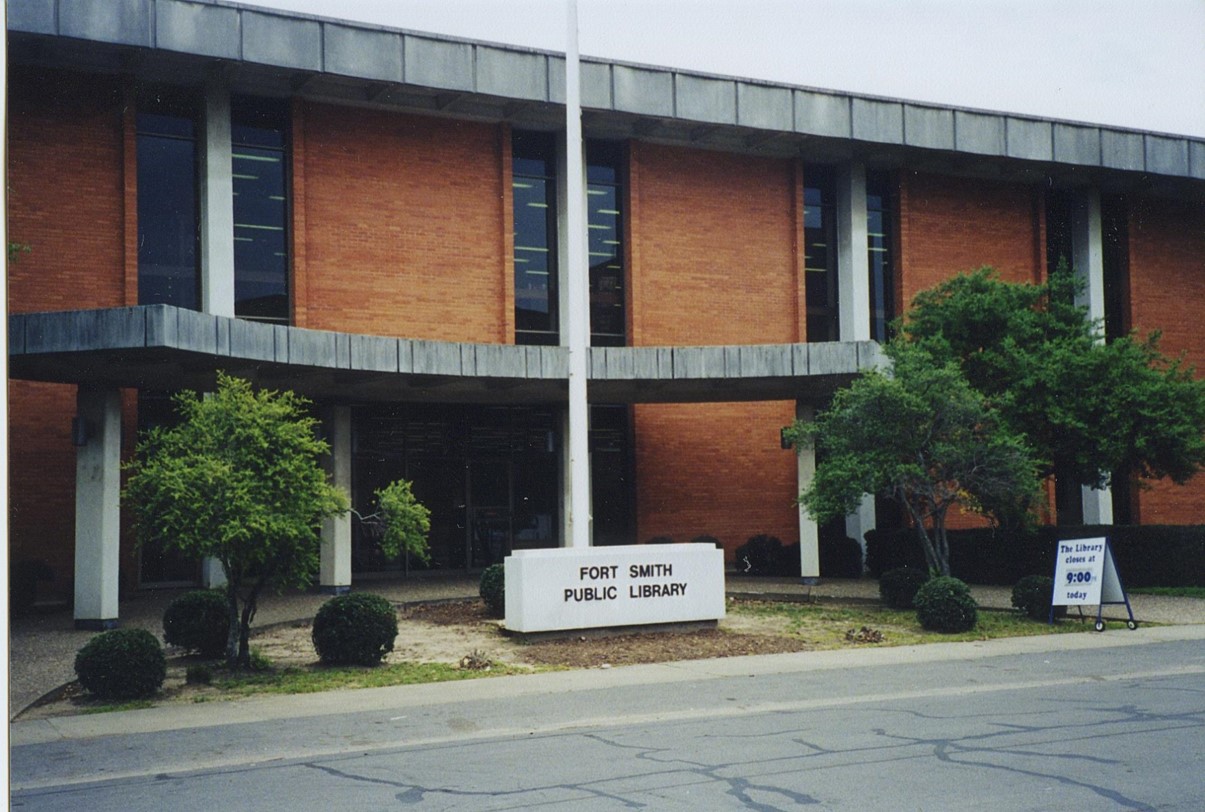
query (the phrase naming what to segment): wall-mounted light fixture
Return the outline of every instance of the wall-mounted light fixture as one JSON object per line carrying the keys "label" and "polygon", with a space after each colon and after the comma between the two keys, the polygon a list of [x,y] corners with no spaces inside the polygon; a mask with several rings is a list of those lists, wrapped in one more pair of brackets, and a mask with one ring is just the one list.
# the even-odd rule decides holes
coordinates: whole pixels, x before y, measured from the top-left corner
{"label": "wall-mounted light fixture", "polygon": [[791,427],[787,426],[780,429],[780,447],[784,450],[793,448],[793,441],[789,438],[788,433]]}

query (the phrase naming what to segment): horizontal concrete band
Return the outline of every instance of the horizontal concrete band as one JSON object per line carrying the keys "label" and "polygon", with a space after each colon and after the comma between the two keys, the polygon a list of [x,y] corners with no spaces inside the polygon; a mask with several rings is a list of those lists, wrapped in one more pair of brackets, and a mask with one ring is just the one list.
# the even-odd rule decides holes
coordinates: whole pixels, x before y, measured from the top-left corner
{"label": "horizontal concrete band", "polygon": [[[564,401],[568,374],[568,349],[555,347],[429,341],[305,329],[206,314],[167,305],[148,305],[122,308],[10,315],[8,326],[10,376],[17,379],[165,389],[202,387],[215,370],[252,371],[259,382],[298,389],[311,396],[383,399]],[[600,394],[614,401],[747,400],[823,394],[864,369],[880,366],[884,362],[877,342],[685,347],[591,348],[587,375]]]}
{"label": "horizontal concrete band", "polygon": [[[689,121],[711,126],[761,130],[1076,166],[1086,166],[1183,178],[1205,179],[1205,140],[1192,138],[836,92],[587,58],[582,64],[582,106],[588,109],[666,120]],[[8,0],[8,27],[10,31],[282,68],[302,75],[340,77],[380,84],[383,95],[390,86],[410,86],[532,103],[564,104],[565,59],[559,54],[503,45],[448,38],[288,12],[235,7],[204,0]]]}

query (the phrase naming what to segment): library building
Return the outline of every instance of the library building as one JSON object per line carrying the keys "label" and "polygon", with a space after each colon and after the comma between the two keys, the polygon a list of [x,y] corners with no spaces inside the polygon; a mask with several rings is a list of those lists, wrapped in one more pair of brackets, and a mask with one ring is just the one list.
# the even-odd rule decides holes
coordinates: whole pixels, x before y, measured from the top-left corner
{"label": "library building", "polygon": [[[360,513],[370,513],[374,490],[404,477],[431,512],[430,564],[382,558],[370,527],[351,513],[323,526],[320,588],[342,592],[357,580],[421,570],[478,571],[515,551],[569,546],[574,476],[570,476],[571,321],[576,308],[584,338],[590,546],[714,538],[728,556],[758,533],[800,545],[805,574],[824,533],[862,540],[867,530],[900,520],[889,504],[869,499],[840,526],[818,528],[795,502],[816,461],[784,446],[780,429],[819,410],[861,371],[883,364],[881,341],[915,294],[959,273],[989,264],[1009,281],[1042,282],[1063,256],[1085,283],[1090,313],[1117,332],[1162,330],[1162,350],[1205,370],[1205,139],[879,97],[581,57],[579,94],[567,94],[567,55],[212,0],[8,0],[8,274],[9,546],[14,575],[37,580],[39,599],[72,602],[78,625],[101,628],[118,621],[118,597],[150,587],[209,583],[208,565],[138,543],[120,503],[123,468],[144,429],[173,420],[173,392],[213,390],[218,371],[309,398],[331,451],[324,463]],[[1139,524],[1205,524],[1205,479],[1081,492],[1059,501],[1060,521]],[[571,262],[569,188],[584,189],[583,263]],[[568,109],[580,110],[580,144],[567,136]]]}

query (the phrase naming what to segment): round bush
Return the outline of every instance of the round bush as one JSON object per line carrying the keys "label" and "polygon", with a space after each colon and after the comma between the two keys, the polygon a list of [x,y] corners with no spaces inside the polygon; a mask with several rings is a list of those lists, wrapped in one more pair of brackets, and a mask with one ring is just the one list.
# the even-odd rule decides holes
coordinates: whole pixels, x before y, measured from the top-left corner
{"label": "round bush", "polygon": [[900,567],[884,572],[880,578],[879,591],[881,599],[890,607],[898,609],[909,609],[914,607],[914,599],[919,588],[931,579],[928,571],[907,567]]}
{"label": "round bush", "polygon": [[151,696],[158,691],[166,676],[166,659],[160,643],[152,633],[144,629],[130,629],[107,630],[95,636],[76,654],[74,669],[83,688],[101,699],[133,699]]}
{"label": "round bush", "polygon": [[[1042,621],[1049,620],[1053,593],[1053,580],[1050,576],[1030,575],[1022,578],[1014,585],[1011,595],[1011,604],[1032,619]],[[1054,613],[1055,618],[1066,616],[1067,606],[1055,606]]]}
{"label": "round bush", "polygon": [[947,576],[931,578],[917,590],[914,600],[918,619],[924,629],[946,633],[962,632],[974,628],[977,622],[977,605],[967,585],[959,579]]}
{"label": "round bush", "polygon": [[333,598],[322,605],[313,622],[312,639],[321,663],[331,665],[377,665],[387,653],[391,652],[398,632],[396,610],[384,597],[367,593],[356,593]]}
{"label": "round bush", "polygon": [[225,594],[219,590],[194,590],[179,596],[168,605],[163,616],[164,639],[167,644],[196,652],[205,657],[217,657],[222,655],[226,649],[230,625]]}
{"label": "round bush", "polygon": [[503,617],[505,613],[505,577],[503,564],[493,564],[484,569],[481,576],[479,588],[479,594],[485,603],[490,614],[494,617]]}
{"label": "round bush", "polygon": [[737,571],[755,575],[777,575],[784,566],[783,546],[780,538],[767,534],[758,534],[751,537],[734,551],[734,558]]}
{"label": "round bush", "polygon": [[862,548],[855,539],[843,537],[828,539],[822,538],[819,545],[819,557],[820,575],[832,578],[847,578],[854,579],[861,578],[863,571],[863,557]]}

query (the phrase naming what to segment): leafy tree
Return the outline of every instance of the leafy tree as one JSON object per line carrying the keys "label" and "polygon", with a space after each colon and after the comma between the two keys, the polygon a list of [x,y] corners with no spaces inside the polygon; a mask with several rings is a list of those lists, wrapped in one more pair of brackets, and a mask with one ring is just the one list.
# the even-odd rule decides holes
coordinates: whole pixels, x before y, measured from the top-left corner
{"label": "leafy tree", "polygon": [[1069,477],[1079,484],[1100,487],[1108,483],[1111,472],[1135,472],[1144,479],[1168,478],[1182,484],[1205,463],[1205,382],[1195,380],[1191,369],[1159,352],[1157,332],[1143,340],[1130,335],[1103,343],[1100,329],[1074,301],[1078,282],[1063,266],[1043,285],[1005,283],[989,267],[952,278],[916,297],[902,326],[902,337],[924,348],[939,363],[954,359],[972,387],[987,398],[1002,423],[1024,436],[1041,462],[1041,474]]}
{"label": "leafy tree", "polygon": [[430,560],[427,538],[430,528],[430,511],[417,501],[413,494],[411,482],[404,480],[398,480],[375,492],[378,508],[375,513],[367,516],[360,516],[361,520],[380,526],[381,531],[379,544],[386,556],[393,558],[405,553],[415,557],[425,564]]}
{"label": "leafy tree", "polygon": [[936,364],[926,351],[897,340],[885,348],[894,365],[891,373],[869,371],[836,394],[830,407],[810,423],[798,422],[788,432],[797,445],[814,442],[819,461],[814,479],[799,500],[819,523],[852,513],[866,492],[892,498],[904,506],[914,523],[930,569],[943,575],[950,574],[946,521],[953,507],[980,514],[986,506],[1026,502],[1037,490],[1036,464],[1024,438],[999,421],[982,394],[972,388],[954,363]]}
{"label": "leafy tree", "polygon": [[212,557],[220,561],[227,580],[225,591],[230,624],[225,655],[230,666],[250,668],[249,631],[263,587],[289,588],[307,586],[318,566],[320,521],[348,510],[348,497],[328,482],[318,460],[329,448],[316,434],[316,420],[306,414],[307,401],[291,392],[253,391],[249,382],[219,372],[216,392],[204,397],[187,391],[174,398],[181,421],[176,427],[151,429],[139,443],[124,495],[131,507],[140,540],[161,539],[165,546],[190,555]]}

